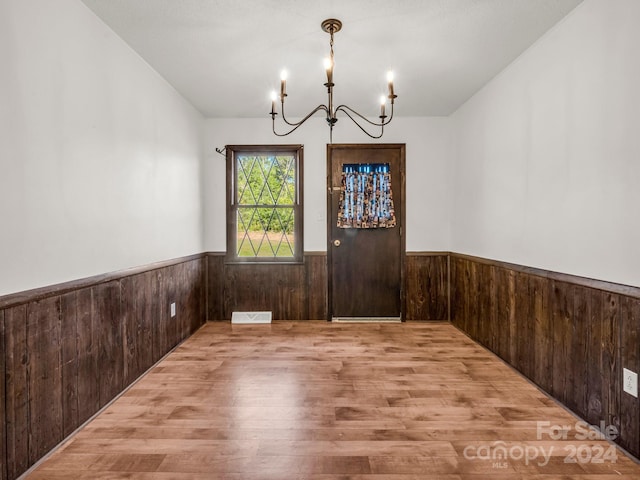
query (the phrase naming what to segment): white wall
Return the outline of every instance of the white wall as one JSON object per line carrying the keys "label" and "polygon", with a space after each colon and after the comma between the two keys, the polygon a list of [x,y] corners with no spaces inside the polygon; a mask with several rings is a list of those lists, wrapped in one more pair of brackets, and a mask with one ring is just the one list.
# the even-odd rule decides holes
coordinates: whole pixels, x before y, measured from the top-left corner
{"label": "white wall", "polygon": [[640,286],[640,218],[637,211],[640,201],[640,136],[638,116],[640,112],[640,3],[636,0],[586,0],[581,5],[453,115],[456,149],[454,154],[452,208],[452,250],[459,252],[631,285]]}
{"label": "white wall", "polygon": [[[322,117],[315,118],[293,135],[279,139],[271,134],[269,116],[257,119],[204,119],[78,0],[3,0],[0,4],[0,260],[0,295],[208,250],[225,251],[225,160],[213,148],[227,144],[301,143],[305,145],[305,251],[326,250],[326,147],[329,132]],[[407,251],[450,250],[553,270],[640,286],[640,223],[635,210],[640,201],[640,136],[637,131],[640,102],[640,31],[636,27],[640,6],[636,0],[587,0],[449,118],[396,118],[381,141],[407,144]],[[334,143],[370,143],[345,117],[335,128]]]}
{"label": "white wall", "polygon": [[[270,119],[266,114],[264,118],[250,119],[207,119],[205,125],[206,158],[204,167],[205,215],[205,250],[210,251],[226,251],[225,158],[215,152],[215,148],[233,144],[304,144],[304,251],[326,251],[326,146],[329,141],[329,129],[323,117],[312,118],[292,135],[280,138],[272,135]],[[449,181],[450,123],[447,118],[396,118],[385,130],[383,138],[377,142],[392,143],[406,143],[406,185],[407,195],[406,218],[407,251],[432,251],[449,250],[449,216],[447,205]],[[333,143],[369,143],[373,142],[355,127],[348,118],[340,118],[334,130]],[[265,103],[265,112],[270,107]]]}
{"label": "white wall", "polygon": [[201,116],[123,42],[78,0],[1,0],[0,13],[0,295],[191,254],[202,251],[201,168]]}

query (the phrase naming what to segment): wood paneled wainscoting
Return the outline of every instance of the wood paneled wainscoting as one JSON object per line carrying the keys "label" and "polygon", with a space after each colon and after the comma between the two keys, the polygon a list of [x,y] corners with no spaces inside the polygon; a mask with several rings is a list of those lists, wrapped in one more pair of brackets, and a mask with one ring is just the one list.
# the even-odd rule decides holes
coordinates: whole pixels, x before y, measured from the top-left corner
{"label": "wood paneled wainscoting", "polygon": [[406,307],[406,320],[428,320],[445,321],[449,319],[449,252],[407,252],[405,259]]}
{"label": "wood paneled wainscoting", "polygon": [[593,425],[614,425],[620,434],[616,442],[636,457],[640,457],[640,400],[622,391],[622,368],[640,371],[640,289],[463,255],[450,254],[451,320],[453,324],[503,359],[578,415]]}
{"label": "wood paneled wainscoting", "polygon": [[225,263],[225,252],[210,252],[206,254],[207,260],[207,319],[213,321],[230,320],[233,311],[272,311],[273,318],[277,320],[323,320],[327,318],[327,259],[326,252],[304,252],[304,262],[295,264],[273,263],[252,264],[248,263]]}
{"label": "wood paneled wainscoting", "polygon": [[[265,310],[273,312],[273,318],[279,320],[327,320],[327,252],[304,252],[304,264],[225,264],[225,252],[209,252],[207,256],[207,319],[212,320],[229,320],[233,311],[254,311]],[[404,318],[408,320],[448,320],[448,252],[410,252],[405,256],[407,302],[404,311]]]}
{"label": "wood paneled wainscoting", "polygon": [[[199,254],[143,267],[98,276],[12,295],[0,297],[0,369],[5,376],[0,385],[3,400],[0,404],[2,429],[0,437],[0,479],[15,479],[111,400],[182,340],[188,337],[204,323],[205,285],[204,255]],[[170,305],[176,303],[176,316],[171,318]]]}

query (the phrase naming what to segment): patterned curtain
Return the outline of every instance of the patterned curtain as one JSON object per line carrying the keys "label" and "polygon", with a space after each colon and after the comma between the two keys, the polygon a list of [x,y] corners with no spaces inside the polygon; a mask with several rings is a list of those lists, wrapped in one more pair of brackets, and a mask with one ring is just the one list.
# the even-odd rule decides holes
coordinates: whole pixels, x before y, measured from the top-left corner
{"label": "patterned curtain", "polygon": [[391,176],[389,164],[354,164],[343,166],[342,181],[337,224],[338,228],[391,228],[396,226],[396,222],[391,185]]}

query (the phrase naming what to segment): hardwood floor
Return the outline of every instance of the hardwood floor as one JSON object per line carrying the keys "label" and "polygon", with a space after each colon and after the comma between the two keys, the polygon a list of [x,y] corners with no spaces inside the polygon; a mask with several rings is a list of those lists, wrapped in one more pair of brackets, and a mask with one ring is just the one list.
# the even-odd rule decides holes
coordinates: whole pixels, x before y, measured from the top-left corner
{"label": "hardwood floor", "polygon": [[495,357],[447,323],[364,324],[333,324],[325,322],[276,322],[270,325],[206,324],[29,475],[27,479],[253,479],[399,479],[478,480],[640,479],[640,466],[605,440],[581,439],[586,429],[577,419]]}

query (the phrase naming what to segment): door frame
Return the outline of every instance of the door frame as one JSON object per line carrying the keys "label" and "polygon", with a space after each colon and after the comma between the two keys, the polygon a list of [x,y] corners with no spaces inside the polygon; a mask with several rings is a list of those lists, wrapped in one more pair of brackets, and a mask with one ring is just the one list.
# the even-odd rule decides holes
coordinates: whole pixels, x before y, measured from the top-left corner
{"label": "door frame", "polygon": [[332,237],[332,226],[336,219],[332,211],[332,186],[331,182],[332,150],[337,149],[347,150],[368,149],[396,149],[400,151],[400,179],[392,179],[393,185],[393,194],[394,202],[400,201],[401,206],[400,215],[396,217],[396,228],[400,228],[400,321],[405,322],[406,304],[405,271],[406,247],[406,233],[405,229],[406,217],[406,143],[373,143],[369,144],[355,143],[344,143],[342,144],[327,144],[326,156],[327,216],[327,321],[331,321],[333,316],[333,296]]}

